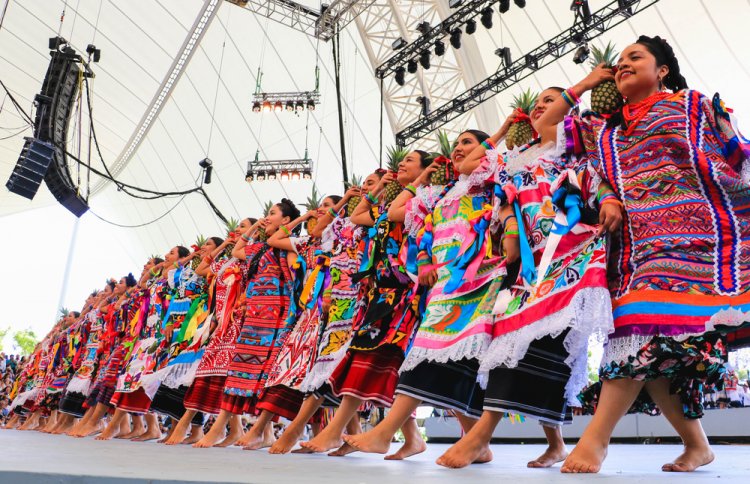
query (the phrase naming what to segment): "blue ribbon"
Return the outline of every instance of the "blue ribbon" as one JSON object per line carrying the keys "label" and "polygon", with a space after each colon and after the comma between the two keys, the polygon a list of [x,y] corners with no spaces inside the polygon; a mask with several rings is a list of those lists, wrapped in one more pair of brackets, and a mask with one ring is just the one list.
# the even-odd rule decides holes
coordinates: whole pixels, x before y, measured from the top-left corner
{"label": "blue ribbon", "polygon": [[552,201],[556,206],[564,211],[567,217],[567,225],[563,225],[555,222],[550,232],[560,235],[566,235],[576,225],[582,220],[581,207],[583,203],[579,193],[569,193],[567,188],[561,187],[552,195]]}
{"label": "blue ribbon", "polygon": [[406,268],[409,273],[414,274],[418,274],[417,256],[420,250],[421,244],[417,244],[415,237],[411,236],[407,236],[406,246],[407,250],[406,257]]}
{"label": "blue ribbon", "polygon": [[489,226],[489,220],[482,217],[472,226],[476,236],[474,240],[464,253],[459,256],[450,267],[451,276],[445,287],[444,293],[449,294],[457,290],[464,281],[463,279],[466,270],[476,256],[484,256],[481,254],[484,243],[486,233]]}

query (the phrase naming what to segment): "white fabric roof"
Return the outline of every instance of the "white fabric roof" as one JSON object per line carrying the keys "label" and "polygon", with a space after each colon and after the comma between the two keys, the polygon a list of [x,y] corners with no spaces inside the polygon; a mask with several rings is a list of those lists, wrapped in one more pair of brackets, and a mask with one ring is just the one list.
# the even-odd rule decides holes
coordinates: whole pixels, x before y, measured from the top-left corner
{"label": "white fabric roof", "polygon": [[[245,165],[259,148],[262,159],[303,158],[306,138],[310,157],[315,161],[315,181],[321,193],[342,193],[339,142],[331,46],[222,1],[219,11],[178,84],[143,143],[118,178],[128,183],[159,190],[182,190],[192,187],[199,172],[198,162],[208,155],[215,163],[213,182],[206,190],[226,217],[260,216],[262,202],[286,196],[301,203],[310,192],[311,182],[245,183]],[[38,92],[49,61],[47,39],[59,32],[81,53],[90,42],[102,50],[102,61],[94,66],[94,121],[105,161],[111,164],[123,149],[161,84],[204,2],[197,0],[144,0],[129,2],[81,0],[10,0],[0,32],[0,77],[25,109],[31,111],[31,101]],[[595,43],[613,40],[622,48],[640,33],[663,35],[673,43],[690,86],[710,94],[718,90],[750,131],[750,97],[745,92],[750,80],[750,32],[745,25],[750,16],[750,2],[742,0],[707,1],[664,0],[600,37]],[[223,234],[222,225],[199,195],[190,195],[180,203],[174,198],[146,202],[132,199],[110,186],[90,200],[92,212],[110,221],[128,225],[144,224],[174,209],[158,221],[141,228],[122,231],[123,237],[132,238],[134,254],[162,253],[176,243],[191,244],[198,232],[207,236]],[[363,176],[377,166],[379,151],[380,93],[360,34],[354,22],[342,32],[342,67],[347,155],[354,172]],[[474,38],[481,55],[473,60],[481,72],[495,72],[500,61],[493,53],[497,47],[510,46],[515,59],[573,23],[567,0],[530,1],[523,11],[514,6],[488,31],[479,24]],[[322,102],[312,114],[253,114],[251,107],[258,67],[263,71],[262,86],[265,91],[312,90],[316,60],[320,61]],[[569,86],[583,76],[586,68],[573,64],[569,56],[537,72],[524,82],[493,98],[498,118],[496,126],[477,126],[490,132],[500,125],[512,95],[529,86],[536,90],[551,85]],[[0,110],[0,180],[4,183],[16,162],[24,137],[31,134],[6,98]],[[43,186],[33,203],[0,188],[0,216],[56,203]],[[393,135],[386,117],[384,129],[384,144],[392,144]],[[394,5],[421,4],[423,9],[436,2],[393,1]],[[83,121],[82,159],[87,157],[86,125]],[[592,11],[610,2],[591,0]],[[458,82],[454,88],[457,95],[469,86]],[[93,166],[102,169],[97,156],[92,154]],[[68,150],[76,153],[79,147],[72,140]],[[317,9],[317,1],[300,2]],[[78,122],[71,121],[71,137]]]}

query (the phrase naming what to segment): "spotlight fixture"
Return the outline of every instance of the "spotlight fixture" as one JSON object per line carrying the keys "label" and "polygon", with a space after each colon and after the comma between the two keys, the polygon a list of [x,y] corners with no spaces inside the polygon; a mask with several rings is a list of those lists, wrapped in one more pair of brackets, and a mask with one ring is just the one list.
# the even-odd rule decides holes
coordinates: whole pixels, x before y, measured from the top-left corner
{"label": "spotlight fixture", "polygon": [[277,112],[281,112],[283,109],[283,104],[281,101],[277,101],[274,105],[274,111]]}
{"label": "spotlight fixture", "polygon": [[526,0],[514,0],[515,5],[518,7],[523,9],[526,5]]}
{"label": "spotlight fixture", "polygon": [[425,35],[431,28],[430,22],[424,21],[422,22],[421,22],[417,25],[416,30],[423,35]]}
{"label": "spotlight fixture", "polygon": [[280,174],[280,180],[283,181],[289,181],[290,179],[290,172],[287,170],[282,170]]}
{"label": "spotlight fixture", "polygon": [[526,65],[532,69],[536,70],[539,68],[538,59],[532,54],[528,54],[524,57]]}
{"label": "spotlight fixture", "polygon": [[413,59],[412,59],[408,61],[407,66],[407,70],[410,74],[414,74],[417,72],[418,68],[417,62]]}
{"label": "spotlight fixture", "polygon": [[627,18],[633,15],[633,11],[631,5],[633,3],[632,0],[618,0],[618,9],[623,15],[623,16]]}
{"label": "spotlight fixture", "polygon": [[277,178],[277,173],[274,171],[269,171],[267,177],[268,180],[276,180]]}
{"label": "spotlight fixture", "polygon": [[472,35],[476,32],[477,24],[476,26],[476,21],[473,19],[469,19],[468,21],[467,19],[465,30],[466,34],[471,35]]}
{"label": "spotlight fixture", "polygon": [[428,97],[424,96],[419,96],[416,101],[420,104],[421,108],[421,115],[425,117],[429,115],[430,111],[430,100]]}
{"label": "spotlight fixture", "polygon": [[570,9],[575,12],[576,17],[581,18],[584,24],[588,25],[591,21],[592,16],[588,1],[589,0],[574,0],[571,4]]}
{"label": "spotlight fixture", "polygon": [[509,11],[510,7],[510,0],[500,0],[499,11],[502,14],[506,13]]}
{"label": "spotlight fixture", "polygon": [[443,56],[446,52],[446,48],[444,42],[440,40],[436,40],[434,45],[435,49],[434,48],[435,55],[439,56]]}
{"label": "spotlight fixture", "polygon": [[320,101],[320,94],[317,89],[312,91],[276,92],[264,92],[257,90],[253,96],[253,112],[269,112],[273,111],[280,112],[284,110],[290,113],[300,112],[304,110],[306,105],[308,109],[314,110],[316,106]]}
{"label": "spotlight fixture", "polygon": [[306,170],[302,173],[304,181],[305,180],[311,180],[312,178],[312,174],[310,170]]}
{"label": "spotlight fixture", "polygon": [[491,29],[493,25],[493,21],[492,17],[493,13],[491,8],[487,7],[481,11],[480,20],[483,26],[487,29]]}
{"label": "spotlight fixture", "polygon": [[463,4],[463,0],[449,0],[449,8],[454,9],[458,8]]}
{"label": "spotlight fixture", "polygon": [[291,179],[292,181],[296,181],[300,180],[301,176],[301,173],[298,171],[293,171],[291,174]]}
{"label": "spotlight fixture", "polygon": [[307,108],[309,111],[313,111],[316,109],[316,105],[314,99],[313,101],[312,99],[307,102]]}
{"label": "spotlight fixture", "polygon": [[582,64],[586,61],[589,56],[590,52],[588,45],[584,43],[577,49],[573,57],[574,63],[578,64]]}
{"label": "spotlight fixture", "polygon": [[404,86],[405,84],[405,69],[402,65],[396,69],[395,75],[395,79],[396,83],[400,86]]}
{"label": "spotlight fixture", "polygon": [[212,162],[209,158],[205,158],[199,162],[199,166],[204,169],[204,184],[210,184],[211,182],[213,166],[212,168]]}
{"label": "spotlight fixture", "polygon": [[90,57],[91,56],[94,63],[98,63],[100,60],[101,54],[101,50],[97,48],[94,44],[88,44],[86,50]]}
{"label": "spotlight fixture", "polygon": [[425,69],[430,69],[431,66],[430,61],[430,52],[429,50],[425,50],[420,53],[419,60],[420,65]]}
{"label": "spotlight fixture", "polygon": [[261,110],[261,104],[257,101],[253,103],[252,107],[252,111],[255,112],[260,112]]}
{"label": "spotlight fixture", "polygon": [[262,105],[262,111],[265,112],[271,112],[273,108],[270,102],[271,101],[264,101]]}
{"label": "spotlight fixture", "polygon": [[254,181],[254,176],[253,172],[248,171],[246,174],[246,179],[245,177],[246,182],[251,183]]}
{"label": "spotlight fixture", "polygon": [[259,181],[265,181],[266,179],[266,172],[264,171],[259,171],[257,174],[256,179]]}
{"label": "spotlight fixture", "polygon": [[453,29],[450,34],[450,42],[454,49],[460,49],[461,47],[461,39],[462,31],[459,28]]}
{"label": "spotlight fixture", "polygon": [[499,48],[494,51],[496,55],[501,58],[504,67],[507,68],[512,64],[512,59],[510,49],[511,48],[505,47]]}
{"label": "spotlight fixture", "polygon": [[407,44],[406,40],[401,37],[400,37],[393,41],[392,46],[393,50],[397,50],[401,49],[407,45]]}
{"label": "spotlight fixture", "polygon": [[288,101],[287,100],[286,109],[286,110],[291,112],[295,111],[295,105],[294,101],[290,101],[292,100]]}

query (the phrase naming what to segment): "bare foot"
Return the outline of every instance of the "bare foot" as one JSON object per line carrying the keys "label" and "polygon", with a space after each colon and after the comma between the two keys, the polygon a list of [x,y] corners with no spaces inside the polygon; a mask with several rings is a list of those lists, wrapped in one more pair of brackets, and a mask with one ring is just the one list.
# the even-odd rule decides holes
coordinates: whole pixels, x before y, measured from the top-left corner
{"label": "bare foot", "polygon": [[189,436],[188,436],[180,443],[187,445],[192,445],[196,443],[201,440],[204,436],[203,428],[200,425],[196,430],[194,427]]}
{"label": "bare foot", "polygon": [[[478,463],[487,462],[487,452],[489,451],[488,444],[468,434],[466,434],[455,444],[446,451],[442,456],[437,459],[436,463],[445,467],[454,468],[463,468],[475,462]],[[490,450],[489,458],[491,461],[492,455]]]}
{"label": "bare foot", "polygon": [[387,460],[402,460],[409,457],[423,452],[427,450],[426,443],[421,438],[417,440],[407,440],[401,448],[396,452],[394,454],[386,455],[384,459]]}
{"label": "bare foot", "polygon": [[344,435],[343,439],[346,443],[360,451],[366,453],[371,453],[386,454],[390,448],[391,438],[374,429],[364,433],[353,435]]}
{"label": "bare foot", "polygon": [[351,453],[359,451],[345,442],[341,447],[327,454],[329,456],[333,456],[338,457],[345,456]]}
{"label": "bare foot", "polygon": [[597,473],[601,469],[601,465],[607,455],[607,446],[600,443],[591,442],[581,439],[573,450],[565,460],[561,468],[561,472],[566,473]]}
{"label": "bare foot", "polygon": [[80,429],[78,433],[73,437],[82,438],[94,435],[103,431],[104,429],[104,424],[101,420],[93,424],[87,424]]}
{"label": "bare foot", "polygon": [[95,438],[95,440],[103,441],[104,440],[109,440],[118,435],[120,430],[120,426],[114,426],[110,424],[106,426],[102,433]]}
{"label": "bare foot", "polygon": [[298,441],[302,433],[302,430],[297,430],[289,426],[285,430],[272,446],[271,446],[268,453],[275,454],[284,454],[289,453]]}
{"label": "bare foot", "polygon": [[143,425],[138,425],[136,424],[131,431],[125,434],[121,434],[115,437],[118,439],[130,440],[140,436],[144,433],[146,429]]}
{"label": "bare foot", "polygon": [[[189,421],[184,421],[180,420],[174,427],[174,430],[168,434],[167,438],[163,441],[167,445],[174,445],[178,444],[185,443],[187,432],[188,427],[190,423]],[[198,441],[196,440],[190,443],[192,444]]]}
{"label": "bare foot", "polygon": [[146,432],[130,440],[137,442],[145,442],[162,438],[162,432],[157,428],[155,429],[149,428]]}
{"label": "bare foot", "polygon": [[683,453],[672,462],[662,466],[662,471],[667,472],[693,472],[699,467],[709,464],[713,461],[715,457],[709,446],[701,447],[690,447],[686,446]]}
{"label": "bare foot", "polygon": [[223,440],[219,443],[214,446],[219,447],[228,447],[233,445],[240,439],[243,434],[241,428],[234,429],[230,426],[229,432]]}
{"label": "bare foot", "polygon": [[243,447],[244,450],[257,450],[271,447],[276,440],[272,433],[269,435],[259,436],[259,437],[252,439],[245,445]]}
{"label": "bare foot", "polygon": [[551,467],[557,463],[563,461],[568,457],[568,453],[565,447],[559,448],[548,447],[543,454],[534,460],[528,462],[526,467],[533,468],[547,468]]}
{"label": "bare foot", "polygon": [[[198,448],[209,448],[214,446],[221,441],[222,445],[227,439],[221,440],[224,436],[225,431],[224,426],[212,425],[211,429],[200,440],[193,444],[193,447]],[[239,439],[239,437],[235,439],[234,444]],[[232,445],[231,443],[226,445]]]}
{"label": "bare foot", "polygon": [[309,441],[299,443],[302,447],[314,453],[326,452],[340,447],[344,444],[340,435],[332,435],[332,432],[326,429]]}

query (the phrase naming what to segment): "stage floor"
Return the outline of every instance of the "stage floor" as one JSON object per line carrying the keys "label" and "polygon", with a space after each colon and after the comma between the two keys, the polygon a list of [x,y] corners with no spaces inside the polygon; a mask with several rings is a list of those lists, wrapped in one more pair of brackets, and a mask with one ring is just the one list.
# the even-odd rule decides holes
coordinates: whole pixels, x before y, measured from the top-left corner
{"label": "stage floor", "polygon": [[434,460],[447,448],[448,444],[430,444],[427,452],[403,462],[385,462],[380,455],[353,454],[342,459],[320,455],[271,455],[264,451],[244,451],[238,448],[220,449],[195,449],[185,446],[166,446],[153,443],[137,443],[116,440],[105,442],[28,432],[0,430],[0,482],[17,484],[34,483],[70,483],[101,484],[198,482],[203,483],[366,483],[470,483],[505,482],[522,479],[524,484],[589,481],[604,482],[664,483],[673,482],[748,482],[750,474],[750,447],[741,445],[715,445],[717,458],[714,463],[690,475],[667,474],[660,472],[660,465],[679,453],[682,447],[674,445],[613,445],[602,473],[589,476],[559,474],[559,467],[541,470],[525,468],[525,463],[539,454],[544,447],[537,445],[493,445],[495,459],[492,463],[459,470],[446,469],[434,464]]}

